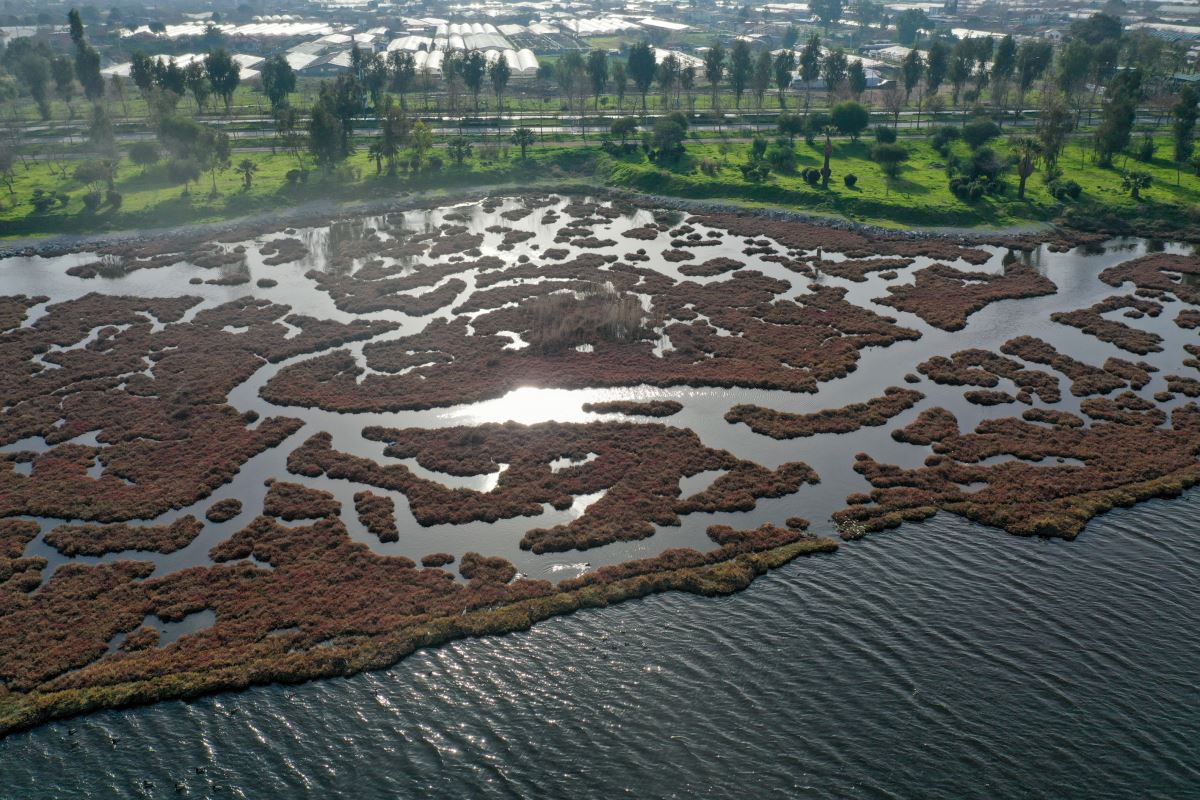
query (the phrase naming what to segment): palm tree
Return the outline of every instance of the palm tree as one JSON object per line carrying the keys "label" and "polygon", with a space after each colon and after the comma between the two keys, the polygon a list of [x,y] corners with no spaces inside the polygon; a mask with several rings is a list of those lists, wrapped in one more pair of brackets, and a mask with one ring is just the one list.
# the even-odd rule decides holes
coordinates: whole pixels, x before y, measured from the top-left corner
{"label": "palm tree", "polygon": [[371,144],[368,149],[368,158],[375,161],[376,165],[376,174],[379,175],[382,173],[382,162],[384,158],[384,147],[381,141],[376,141]]}
{"label": "palm tree", "polygon": [[1029,176],[1033,174],[1042,156],[1042,149],[1041,144],[1035,137],[1021,137],[1013,140],[1013,152],[1017,159],[1017,171],[1019,176],[1018,199],[1023,200],[1025,196],[1026,183]]}
{"label": "palm tree", "polygon": [[1124,173],[1122,180],[1122,190],[1130,193],[1133,200],[1140,200],[1140,191],[1149,188],[1152,182],[1152,178],[1149,173],[1137,170]]}
{"label": "palm tree", "polygon": [[242,177],[244,184],[244,189],[249,190],[252,186],[253,175],[257,170],[257,166],[254,162],[247,158],[240,161],[235,169]]}
{"label": "palm tree", "polygon": [[520,127],[513,132],[511,138],[512,143],[520,148],[522,161],[526,160],[526,154],[527,148],[535,143],[535,136],[533,131],[527,127]]}

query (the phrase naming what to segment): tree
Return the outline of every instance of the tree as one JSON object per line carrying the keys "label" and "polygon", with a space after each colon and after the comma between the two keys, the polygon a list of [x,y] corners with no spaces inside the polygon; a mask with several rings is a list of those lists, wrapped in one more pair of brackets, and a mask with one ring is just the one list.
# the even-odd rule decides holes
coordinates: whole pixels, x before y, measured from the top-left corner
{"label": "tree", "polygon": [[536,140],[534,132],[529,127],[520,127],[513,131],[511,138],[512,143],[520,148],[521,158],[523,162],[526,158],[527,148],[535,144]]}
{"label": "tree", "polygon": [[364,60],[363,76],[360,80],[366,93],[370,96],[372,106],[377,116],[381,113],[387,89],[391,81],[391,76],[386,58],[380,54],[375,54]]}
{"label": "tree", "polygon": [[379,153],[381,158],[386,159],[388,164],[388,174],[393,176],[396,172],[396,161],[399,154],[408,143],[412,132],[412,127],[407,117],[402,110],[388,104],[380,121]]}
{"label": "tree", "polygon": [[778,94],[778,101],[781,109],[786,109],[785,91],[791,84],[795,67],[795,55],[791,50],[781,52],[775,56],[773,63],[774,80]]}
{"label": "tree", "polygon": [[[921,56],[920,51],[913,49],[903,59],[901,67],[901,74],[904,90],[905,103],[909,102],[912,93],[920,84],[925,68],[925,64]],[[918,106],[917,127],[920,128],[921,94],[918,90]]]}
{"label": "tree", "polygon": [[795,137],[805,131],[805,120],[799,116],[789,113],[784,112],[779,114],[776,120],[778,131],[783,135],[787,136],[790,142],[794,142]]}
{"label": "tree", "polygon": [[870,28],[871,24],[878,23],[883,24],[886,20],[883,7],[881,4],[872,0],[857,0],[855,7],[855,13],[858,20],[864,31]]}
{"label": "tree", "polygon": [[623,112],[628,83],[628,76],[624,62],[616,61],[612,66],[611,70],[613,86],[617,96],[617,108],[618,112]]}
{"label": "tree", "polygon": [[396,50],[389,53],[391,81],[391,90],[397,93],[400,98],[400,108],[406,111],[406,95],[412,89],[416,76],[416,64],[414,54],[407,50]]}
{"label": "tree", "polygon": [[710,85],[713,112],[719,113],[720,109],[719,98],[719,89],[722,76],[724,72],[725,51],[718,41],[714,40],[705,54],[704,59],[704,74]]}
{"label": "tree", "polygon": [[763,50],[758,55],[753,64],[750,86],[755,99],[757,110],[762,110],[766,93],[770,87],[772,78],[772,58],[769,51]]}
{"label": "tree", "polygon": [[925,81],[927,94],[932,96],[937,94],[942,84],[946,78],[949,65],[950,49],[944,42],[938,40],[931,44],[926,57]]}
{"label": "tree", "polygon": [[103,104],[95,104],[92,108],[92,116],[88,131],[88,141],[96,151],[115,156],[116,152],[115,137],[112,122],[107,110]]}
{"label": "tree", "polygon": [[[821,69],[821,57],[820,38],[814,33],[807,41],[798,58],[799,76],[805,87],[805,116],[807,116],[810,105],[812,84],[819,78]],[[789,70],[788,80],[790,84],[791,74]]]}
{"label": "tree", "polygon": [[241,160],[236,167],[236,171],[242,176],[243,180],[244,190],[249,191],[252,187],[252,181],[254,173],[258,170],[256,163],[247,158]]}
{"label": "tree", "polygon": [[290,93],[295,92],[296,80],[296,73],[283,55],[275,55],[265,61],[260,68],[260,73],[263,89],[273,110],[277,109],[286,104]]}
{"label": "tree", "polygon": [[348,156],[341,122],[325,102],[317,102],[312,109],[308,127],[310,151],[316,163],[328,170]]}
{"label": "tree", "polygon": [[447,153],[456,165],[461,166],[467,158],[471,155],[473,148],[472,144],[460,135],[450,141],[447,145]]}
{"label": "tree", "polygon": [[1050,42],[1040,39],[1026,39],[1020,46],[1017,53],[1016,66],[1018,97],[1018,117],[1023,109],[1026,94],[1037,80],[1042,77],[1051,64],[1053,56],[1053,49]]}
{"label": "tree", "polygon": [[1134,170],[1124,173],[1122,179],[1122,187],[1123,191],[1129,192],[1133,200],[1140,200],[1140,192],[1150,187],[1152,183],[1152,177],[1148,172]]}
{"label": "tree", "polygon": [[684,152],[684,141],[686,136],[687,124],[686,118],[680,112],[673,112],[657,119],[655,123],[651,140],[651,146],[659,160],[673,160]]}
{"label": "tree", "polygon": [[838,48],[829,52],[822,61],[822,73],[826,83],[828,92],[832,95],[838,94],[846,80],[848,65],[848,60],[844,50]]}
{"label": "tree", "polygon": [[782,38],[782,48],[792,51],[799,39],[800,33],[799,29],[793,24],[789,24]]}
{"label": "tree", "polygon": [[655,78],[657,67],[654,51],[648,43],[644,41],[632,45],[629,52],[627,66],[630,77],[641,96],[643,114],[647,112],[646,101],[646,96]]}
{"label": "tree", "polygon": [[897,40],[903,45],[909,47],[914,46],[922,30],[928,30],[932,28],[932,24],[925,12],[919,9],[907,9],[899,14],[895,20],[897,31]]}
{"label": "tree", "polygon": [[1079,117],[1080,103],[1091,69],[1093,54],[1092,47],[1082,40],[1069,41],[1059,54],[1055,79],[1058,88],[1076,108],[1077,122]]}
{"label": "tree", "polygon": [[599,98],[607,86],[609,75],[609,64],[606,52],[600,49],[594,49],[587,54],[586,69],[594,98],[594,107],[597,113],[599,112]]}
{"label": "tree", "polygon": [[1015,139],[1012,143],[1012,151],[1015,158],[1017,172],[1019,177],[1018,194],[1018,199],[1022,201],[1025,197],[1026,182],[1029,176],[1035,171],[1041,156],[1041,143],[1035,138],[1026,136]]}
{"label": "tree", "polygon": [[1068,136],[1074,127],[1072,114],[1059,94],[1050,94],[1045,100],[1044,107],[1038,120],[1036,135],[1040,145],[1041,156],[1049,171],[1055,168]]}
{"label": "tree", "polygon": [[75,60],[75,68],[78,79],[84,90],[85,97],[94,104],[100,101],[104,95],[104,80],[100,70],[101,59],[97,51],[85,42],[80,45],[77,49]]}
{"label": "tree", "polygon": [[196,103],[198,112],[203,113],[208,98],[211,91],[211,87],[206,70],[199,61],[192,61],[184,70],[186,85]]}
{"label": "tree", "polygon": [[974,59],[973,47],[970,43],[971,39],[964,39],[956,43],[950,54],[947,78],[952,86],[952,103],[957,106],[964,86],[970,78]]}
{"label": "tree", "polygon": [[629,138],[637,134],[638,127],[638,123],[635,117],[623,117],[614,121],[610,127],[610,132],[612,136],[619,139],[623,149]]}
{"label": "tree", "polygon": [[[42,119],[49,120],[51,112],[48,89],[51,79],[51,72],[50,59],[41,52],[32,51],[20,56],[20,60],[16,62],[14,72],[24,85],[26,89],[37,105]],[[6,56],[13,49],[11,45],[6,52]]]}
{"label": "tree", "polygon": [[1071,36],[1090,45],[1096,45],[1106,40],[1113,39],[1120,39],[1122,34],[1122,24],[1119,17],[1103,13],[1096,13],[1089,17],[1072,23],[1069,29]]}
{"label": "tree", "polygon": [[148,93],[154,83],[154,68],[152,60],[142,52],[134,50],[131,55],[130,78],[143,94]]}
{"label": "tree", "polygon": [[202,168],[210,172],[212,180],[212,196],[216,196],[218,192],[216,184],[216,172],[229,167],[230,163],[231,150],[229,136],[225,131],[217,131],[210,129],[204,129],[204,133],[200,138],[196,152],[196,160]]}
{"label": "tree", "polygon": [[694,64],[689,64],[681,68],[679,79],[679,84],[686,93],[689,113],[694,113],[694,93],[696,73]]}
{"label": "tree", "polygon": [[14,184],[15,180],[15,158],[12,147],[6,143],[0,144],[0,181],[3,181],[11,195],[15,194]]}
{"label": "tree", "polygon": [[188,191],[188,184],[198,180],[201,171],[197,162],[191,158],[173,158],[168,162],[166,171],[168,179],[175,183],[183,183],[185,195]]}
{"label": "tree", "polygon": [[584,85],[586,78],[586,63],[578,51],[571,51],[559,59],[555,65],[556,79],[561,89],[567,98],[569,107],[573,108],[574,100],[578,95],[582,113]]}
{"label": "tree", "polygon": [[867,88],[867,79],[865,69],[861,61],[856,59],[850,63],[847,69],[847,86],[852,99],[858,101]]}
{"label": "tree", "polygon": [[879,164],[887,179],[885,194],[890,194],[890,182],[899,175],[902,164],[910,157],[907,149],[897,143],[887,144],[882,143],[874,146],[871,153],[872,160]]}
{"label": "tree", "polygon": [[76,50],[75,65],[75,72],[87,98],[94,104],[104,97],[104,81],[100,71],[100,57],[96,50],[87,43],[84,37],[84,28],[79,12],[73,8],[68,14],[69,30],[71,40]]}
{"label": "tree", "polygon": [[662,95],[664,108],[668,107],[669,101],[673,95],[677,98],[677,87],[680,82],[682,66],[682,61],[672,52],[658,64],[657,78]]}
{"label": "tree", "polygon": [[898,129],[898,120],[899,114],[903,111],[905,104],[905,98],[903,90],[899,84],[892,82],[883,92],[883,106],[893,117],[893,127]]}
{"label": "tree", "polygon": [[285,149],[292,153],[299,163],[303,162],[300,155],[303,142],[303,134],[300,129],[300,111],[288,105],[283,105],[275,109],[274,115],[275,131]]}
{"label": "tree", "polygon": [[411,141],[411,147],[415,155],[417,164],[420,165],[425,153],[432,149],[433,143],[433,133],[423,120],[419,120],[412,126]]}
{"label": "tree", "polygon": [[227,115],[231,111],[232,99],[240,80],[241,67],[225,49],[219,48],[205,55],[204,62],[213,91],[223,99]]}
{"label": "tree", "polygon": [[853,101],[844,101],[835,105],[831,111],[831,119],[834,126],[843,134],[851,136],[853,141],[857,141],[862,131],[866,129],[869,123],[869,113],[860,103]]}
{"label": "tree", "polygon": [[74,97],[75,87],[75,76],[73,62],[64,56],[60,56],[53,59],[50,64],[52,77],[55,85],[55,90],[61,100],[67,105],[72,119],[74,114],[71,104]]}
{"label": "tree", "polygon": [[143,168],[143,174],[148,167],[160,162],[161,154],[158,146],[153,141],[138,141],[129,146],[129,158],[132,163]]}
{"label": "tree", "polygon": [[488,72],[493,91],[497,99],[497,127],[499,131],[501,116],[503,112],[503,96],[511,75],[511,70],[508,63],[503,54],[499,54],[495,61],[490,64]]}
{"label": "tree", "polygon": [[1139,69],[1124,70],[1114,79],[1108,88],[1103,107],[1101,120],[1095,135],[1095,149],[1098,164],[1106,167],[1111,166],[1113,156],[1128,146],[1136,115],[1136,106],[1141,97],[1141,75]]}
{"label": "tree", "polygon": [[735,95],[735,107],[740,109],[740,101],[753,76],[754,67],[749,45],[744,39],[740,39],[735,42],[731,52],[729,73],[731,86]]}
{"label": "tree", "polygon": [[462,77],[464,84],[472,94],[475,113],[479,113],[479,96],[481,92],[487,68],[487,62],[482,52],[477,50],[471,50],[465,56],[462,63]]}
{"label": "tree", "polygon": [[1172,110],[1174,119],[1172,129],[1174,146],[1173,155],[1177,170],[1177,185],[1179,181],[1180,165],[1190,161],[1194,150],[1194,134],[1197,118],[1197,105],[1200,99],[1195,90],[1186,85],[1181,91],[1178,99]]}
{"label": "tree", "polygon": [[811,0],[810,7],[812,12],[821,22],[827,36],[831,25],[837,23],[841,18],[844,10],[842,0]]}
{"label": "tree", "polygon": [[1010,82],[1016,68],[1017,49],[1014,37],[1010,34],[1002,38],[996,48],[991,68],[992,92],[994,100],[998,100],[1001,113],[1001,118],[1006,108]]}

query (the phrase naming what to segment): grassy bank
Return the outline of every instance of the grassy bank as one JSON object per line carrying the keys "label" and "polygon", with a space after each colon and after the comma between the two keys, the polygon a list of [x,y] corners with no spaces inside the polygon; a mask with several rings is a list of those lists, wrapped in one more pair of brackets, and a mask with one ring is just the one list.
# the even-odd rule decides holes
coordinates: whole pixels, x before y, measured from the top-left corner
{"label": "grassy bank", "polygon": [[[1069,144],[1060,161],[1065,177],[1079,183],[1083,191],[1077,200],[1063,203],[1052,197],[1040,170],[1028,179],[1025,199],[1017,199],[1017,177],[1009,171],[1006,193],[968,202],[950,193],[944,157],[921,138],[901,139],[911,155],[896,178],[888,180],[870,157],[873,141],[835,140],[831,162],[833,176],[828,187],[810,186],[800,175],[805,168],[821,168],[824,144],[796,142],[797,164],[795,172],[772,172],[764,182],[747,181],[738,167],[749,159],[750,144],[692,139],[680,161],[667,167],[650,162],[642,151],[612,156],[591,142],[532,147],[522,160],[517,149],[488,138],[476,141],[474,154],[461,165],[452,164],[441,149],[436,154],[442,164],[392,176],[376,174],[376,166],[362,147],[333,173],[310,168],[306,182],[289,182],[287,173],[300,165],[295,157],[282,152],[234,152],[233,164],[248,157],[258,168],[248,189],[235,169],[218,170],[215,176],[205,172],[187,191],[169,180],[164,164],[143,169],[122,160],[114,186],[123,199],[119,210],[106,204],[93,213],[85,208],[82,197],[92,188],[73,177],[74,165],[37,161],[17,165],[11,193],[0,187],[0,239],[169,226],[230,219],[263,212],[276,212],[316,200],[334,202],[371,200],[403,193],[504,185],[552,184],[557,180],[593,183],[658,195],[727,202],[753,207],[777,207],[889,227],[1004,227],[1065,218],[1083,226],[1107,219],[1113,224],[1178,229],[1194,224],[1200,204],[1200,177],[1177,173],[1173,164],[1162,158],[1143,163],[1119,157],[1113,168],[1098,167],[1083,144]],[[1122,187],[1123,168],[1150,172],[1153,184],[1135,201]],[[35,211],[31,199],[37,189],[64,193],[66,204],[44,212]],[[847,173],[858,177],[853,188],[843,183]],[[997,140],[995,149],[1004,156],[1008,145]],[[952,145],[964,158],[968,151],[962,143]],[[1158,152],[1169,153],[1169,144],[1162,139]]]}

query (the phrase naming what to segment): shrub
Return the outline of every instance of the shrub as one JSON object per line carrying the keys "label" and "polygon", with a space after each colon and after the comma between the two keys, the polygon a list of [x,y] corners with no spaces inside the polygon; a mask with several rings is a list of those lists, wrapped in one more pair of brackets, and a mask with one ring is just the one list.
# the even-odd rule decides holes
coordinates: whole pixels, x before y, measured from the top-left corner
{"label": "shrub", "polygon": [[755,136],[751,144],[751,149],[750,156],[752,160],[758,160],[763,158],[768,146],[767,140],[761,136]]}
{"label": "shrub", "polygon": [[815,186],[819,184],[821,180],[821,175],[820,170],[810,167],[804,169],[801,174],[804,181],[810,185]]}
{"label": "shrub", "polygon": [[112,208],[115,211],[120,209],[123,203],[123,197],[117,190],[108,190],[106,197],[106,201]]}
{"label": "shrub", "polygon": [[1051,181],[1047,184],[1047,188],[1051,195],[1060,201],[1075,200],[1079,198],[1082,192],[1082,187],[1076,181],[1068,179],[1066,180],[1056,179]]}
{"label": "shrub", "polygon": [[1154,157],[1156,146],[1152,137],[1147,134],[1138,146],[1135,155],[1136,160],[1145,163],[1150,162]]}
{"label": "shrub", "polygon": [[100,191],[91,191],[86,193],[81,197],[86,210],[90,213],[95,213],[99,208],[103,201],[103,197]]}
{"label": "shrub", "polygon": [[443,159],[439,156],[433,155],[428,158],[428,167],[430,171],[437,171],[441,170],[444,164]]}
{"label": "shrub", "polygon": [[871,156],[872,160],[879,164],[887,176],[893,178],[898,175],[902,164],[909,156],[908,150],[901,145],[893,143],[891,144],[878,144],[872,149]]}
{"label": "shrub", "polygon": [[60,207],[66,206],[69,201],[69,196],[61,192],[57,192],[40,188],[36,188],[33,192],[30,201],[38,213],[43,213],[47,212],[57,205]]}
{"label": "shrub", "polygon": [[768,177],[770,169],[768,164],[762,161],[755,161],[738,166],[745,180],[756,183],[764,181]]}
{"label": "shrub", "polygon": [[986,118],[979,118],[966,123],[962,130],[962,138],[973,150],[980,147],[1000,134],[1000,128],[995,122]]}
{"label": "shrub", "polygon": [[766,152],[766,160],[775,172],[788,173],[794,172],[796,167],[796,154],[790,143],[785,139],[781,139],[772,145]]}
{"label": "shrub", "polygon": [[895,129],[885,125],[877,125],[874,130],[875,138],[877,142],[885,144],[895,143],[897,136]]}
{"label": "shrub", "polygon": [[844,183],[847,188],[854,188],[857,182],[857,176],[852,173],[847,173],[843,179]]}
{"label": "shrub", "polygon": [[711,177],[715,176],[718,172],[720,168],[720,163],[714,159],[706,158],[700,161],[698,166],[700,171],[705,175]]}
{"label": "shrub", "polygon": [[950,143],[960,138],[960,132],[957,127],[946,125],[934,129],[930,137],[930,142],[932,147],[944,156],[947,155]]}

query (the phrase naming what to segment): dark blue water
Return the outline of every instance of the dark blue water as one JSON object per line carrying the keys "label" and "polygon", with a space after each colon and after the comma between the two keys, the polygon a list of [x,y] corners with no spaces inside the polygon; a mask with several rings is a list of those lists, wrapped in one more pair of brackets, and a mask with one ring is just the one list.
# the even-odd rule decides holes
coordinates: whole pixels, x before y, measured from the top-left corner
{"label": "dark blue water", "polygon": [[1200,798],[1200,492],[1178,500],[1158,501],[1098,518],[1076,543],[1016,539],[946,515],[843,547],[836,556],[800,560],[730,598],[708,599],[672,594],[549,621],[526,633],[461,643],[417,654],[391,669],[355,677],[91,715],[0,740],[0,792],[5,798],[214,797],[445,797]]}

